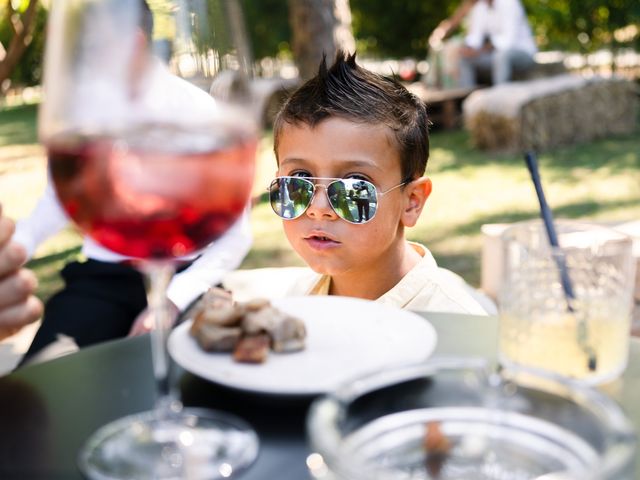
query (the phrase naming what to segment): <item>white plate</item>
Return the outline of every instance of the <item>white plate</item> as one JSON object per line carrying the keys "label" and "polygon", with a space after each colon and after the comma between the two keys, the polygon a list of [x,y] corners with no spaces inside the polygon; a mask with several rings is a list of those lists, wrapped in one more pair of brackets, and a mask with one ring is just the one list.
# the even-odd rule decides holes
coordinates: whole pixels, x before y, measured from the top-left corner
{"label": "white plate", "polygon": [[190,321],[184,322],[173,331],[169,339],[169,351],[174,360],[187,371],[214,382],[235,388],[255,392],[286,395],[308,395],[325,393],[334,390],[342,383],[362,375],[399,365],[420,362],[428,358],[436,346],[437,335],[431,324],[421,316],[411,312],[369,301],[345,297],[327,296],[307,296],[278,299],[272,302],[274,306],[303,320],[307,328],[306,349],[292,353],[270,353],[266,362],[257,365],[234,362],[229,353],[210,353],[203,351],[189,333]]}

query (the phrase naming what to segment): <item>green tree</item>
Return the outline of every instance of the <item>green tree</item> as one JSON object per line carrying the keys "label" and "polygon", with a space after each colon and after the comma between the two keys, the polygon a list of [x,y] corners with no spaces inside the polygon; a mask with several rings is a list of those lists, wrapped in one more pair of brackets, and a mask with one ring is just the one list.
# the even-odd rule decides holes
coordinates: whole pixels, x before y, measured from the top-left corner
{"label": "green tree", "polygon": [[399,58],[406,57],[425,58],[427,53],[427,40],[432,30],[453,11],[458,3],[442,0],[425,1],[415,0],[410,0],[399,2],[390,2],[386,0],[351,0],[354,32],[357,40],[358,52],[376,56],[387,56]]}
{"label": "green tree", "polygon": [[311,78],[317,71],[319,64],[324,54],[330,59],[334,58],[338,49],[352,51],[356,48],[351,25],[351,13],[349,0],[289,0],[289,19],[292,29],[292,52],[302,79]]}
{"label": "green tree", "polygon": [[288,3],[283,0],[242,0],[242,5],[248,32],[251,39],[254,57],[258,59],[266,57],[274,57],[280,54],[291,55],[291,45],[292,31],[288,19]]}
{"label": "green tree", "polygon": [[[558,49],[572,51],[590,52],[603,47],[616,47],[617,43],[613,34],[614,30],[630,25],[640,25],[640,2],[636,0],[522,0],[541,49]],[[460,1],[442,0],[404,0],[399,2],[384,0],[350,0],[352,16],[352,26],[359,53],[374,56],[407,57],[424,58],[427,53],[427,39],[438,23],[452,13]],[[256,58],[275,55],[279,52],[290,51],[291,30],[287,23],[287,2],[280,0],[243,0],[249,31],[252,37]],[[640,35],[636,34],[635,39],[626,45],[639,49]]]}
{"label": "green tree", "polygon": [[[635,0],[523,0],[539,44],[542,49],[559,49],[571,51],[591,52],[604,47],[620,47],[613,34],[616,30],[631,25],[640,25],[640,2]],[[627,44],[636,49],[640,46],[640,35],[636,34],[635,38]]]}
{"label": "green tree", "polygon": [[40,4],[38,0],[25,0],[17,1],[7,0],[0,5],[0,86],[5,85],[8,78],[13,83],[27,85],[37,84],[40,80],[46,18],[46,11]]}

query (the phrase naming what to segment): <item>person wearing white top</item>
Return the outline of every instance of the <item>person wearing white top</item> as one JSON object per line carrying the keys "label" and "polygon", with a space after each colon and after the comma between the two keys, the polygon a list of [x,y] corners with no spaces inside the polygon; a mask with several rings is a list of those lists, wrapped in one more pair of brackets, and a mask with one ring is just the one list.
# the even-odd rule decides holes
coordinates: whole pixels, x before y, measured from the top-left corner
{"label": "person wearing white top", "polygon": [[[534,58],[537,48],[522,5],[519,0],[463,0],[452,15],[441,22],[430,35],[429,40],[431,66],[427,80],[428,84],[448,88],[471,88],[480,83],[500,84],[511,80],[513,72],[524,72],[534,66]],[[466,33],[465,37],[452,36],[464,23]]]}
{"label": "person wearing white top", "polygon": [[[150,324],[143,276],[129,263],[131,259],[102,247],[86,235],[83,240],[82,252],[86,260],[69,262],[61,272],[66,285],[50,299],[45,306],[42,324],[21,363],[23,364],[45,347],[55,342],[60,335],[72,338],[79,347],[149,330]],[[125,99],[119,89],[113,87],[108,78],[85,70],[76,90],[74,105],[83,105],[83,98],[91,99],[93,106],[98,102],[102,108],[79,108],[74,120],[80,125],[85,126],[97,121],[106,109],[119,112],[129,125],[149,121],[156,122],[166,118],[169,122],[178,115],[207,118],[217,112],[215,99],[205,91],[171,74],[158,58],[149,55],[149,42],[153,25],[151,13],[146,2],[140,0],[142,11],[140,37],[133,54],[132,73],[135,77],[129,97]],[[252,243],[247,208],[243,215],[226,234],[193,257],[181,259],[184,263],[170,283],[167,294],[175,316],[209,288],[219,282],[225,273],[238,267],[249,250]],[[17,221],[13,242],[24,246],[30,258],[40,243],[66,226],[70,221],[58,200],[50,180],[44,194],[29,217]],[[138,108],[129,108],[132,97]]]}
{"label": "person wearing white top", "polygon": [[474,87],[477,83],[477,75],[489,74],[492,85],[504,83],[510,80],[514,72],[523,72],[534,66],[534,56],[537,50],[529,24],[523,7],[519,0],[477,0],[469,13],[468,31],[461,49],[459,59],[459,83],[461,88]]}

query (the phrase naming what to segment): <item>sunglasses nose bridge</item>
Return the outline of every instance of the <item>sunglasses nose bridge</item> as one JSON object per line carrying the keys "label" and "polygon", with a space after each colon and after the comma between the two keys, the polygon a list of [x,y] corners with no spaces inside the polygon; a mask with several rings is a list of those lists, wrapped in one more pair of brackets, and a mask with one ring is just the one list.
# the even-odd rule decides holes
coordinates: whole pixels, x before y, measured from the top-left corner
{"label": "sunglasses nose bridge", "polygon": [[[315,182],[317,183],[313,183],[313,192],[306,211],[310,215],[320,214],[329,215],[335,215],[335,212],[329,198],[328,188],[330,184],[324,184]],[[319,187],[324,189],[324,194],[318,194],[318,189]]]}

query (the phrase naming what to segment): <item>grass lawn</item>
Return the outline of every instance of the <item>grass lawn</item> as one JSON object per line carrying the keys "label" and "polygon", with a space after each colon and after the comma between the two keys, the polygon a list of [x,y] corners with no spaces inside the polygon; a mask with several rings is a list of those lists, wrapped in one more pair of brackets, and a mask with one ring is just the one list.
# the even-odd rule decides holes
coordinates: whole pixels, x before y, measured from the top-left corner
{"label": "grass lawn", "polygon": [[[433,179],[434,188],[418,225],[408,232],[408,237],[428,245],[440,264],[457,272],[473,285],[478,285],[480,280],[481,224],[511,222],[537,217],[538,213],[537,199],[521,155],[509,154],[490,154],[473,149],[465,131],[437,132],[431,135],[431,155],[426,173]],[[634,135],[597,141],[593,143],[562,148],[540,155],[539,160],[548,201],[557,218],[572,218],[615,221],[640,219],[640,128]],[[9,215],[15,218],[26,215],[33,206],[46,177],[44,155],[36,144],[35,123],[36,107],[20,107],[0,111],[0,199]],[[244,261],[242,268],[303,264],[289,247],[280,227],[280,222],[266,203],[260,203],[254,209],[252,216],[254,235],[253,249]],[[60,284],[56,273],[63,263],[78,254],[79,236],[70,229],[54,237],[41,247],[30,264],[41,278],[40,295],[46,299]],[[265,134],[261,146],[254,194],[262,193],[275,170],[269,134]],[[21,175],[32,175],[31,185],[22,184]]]}

